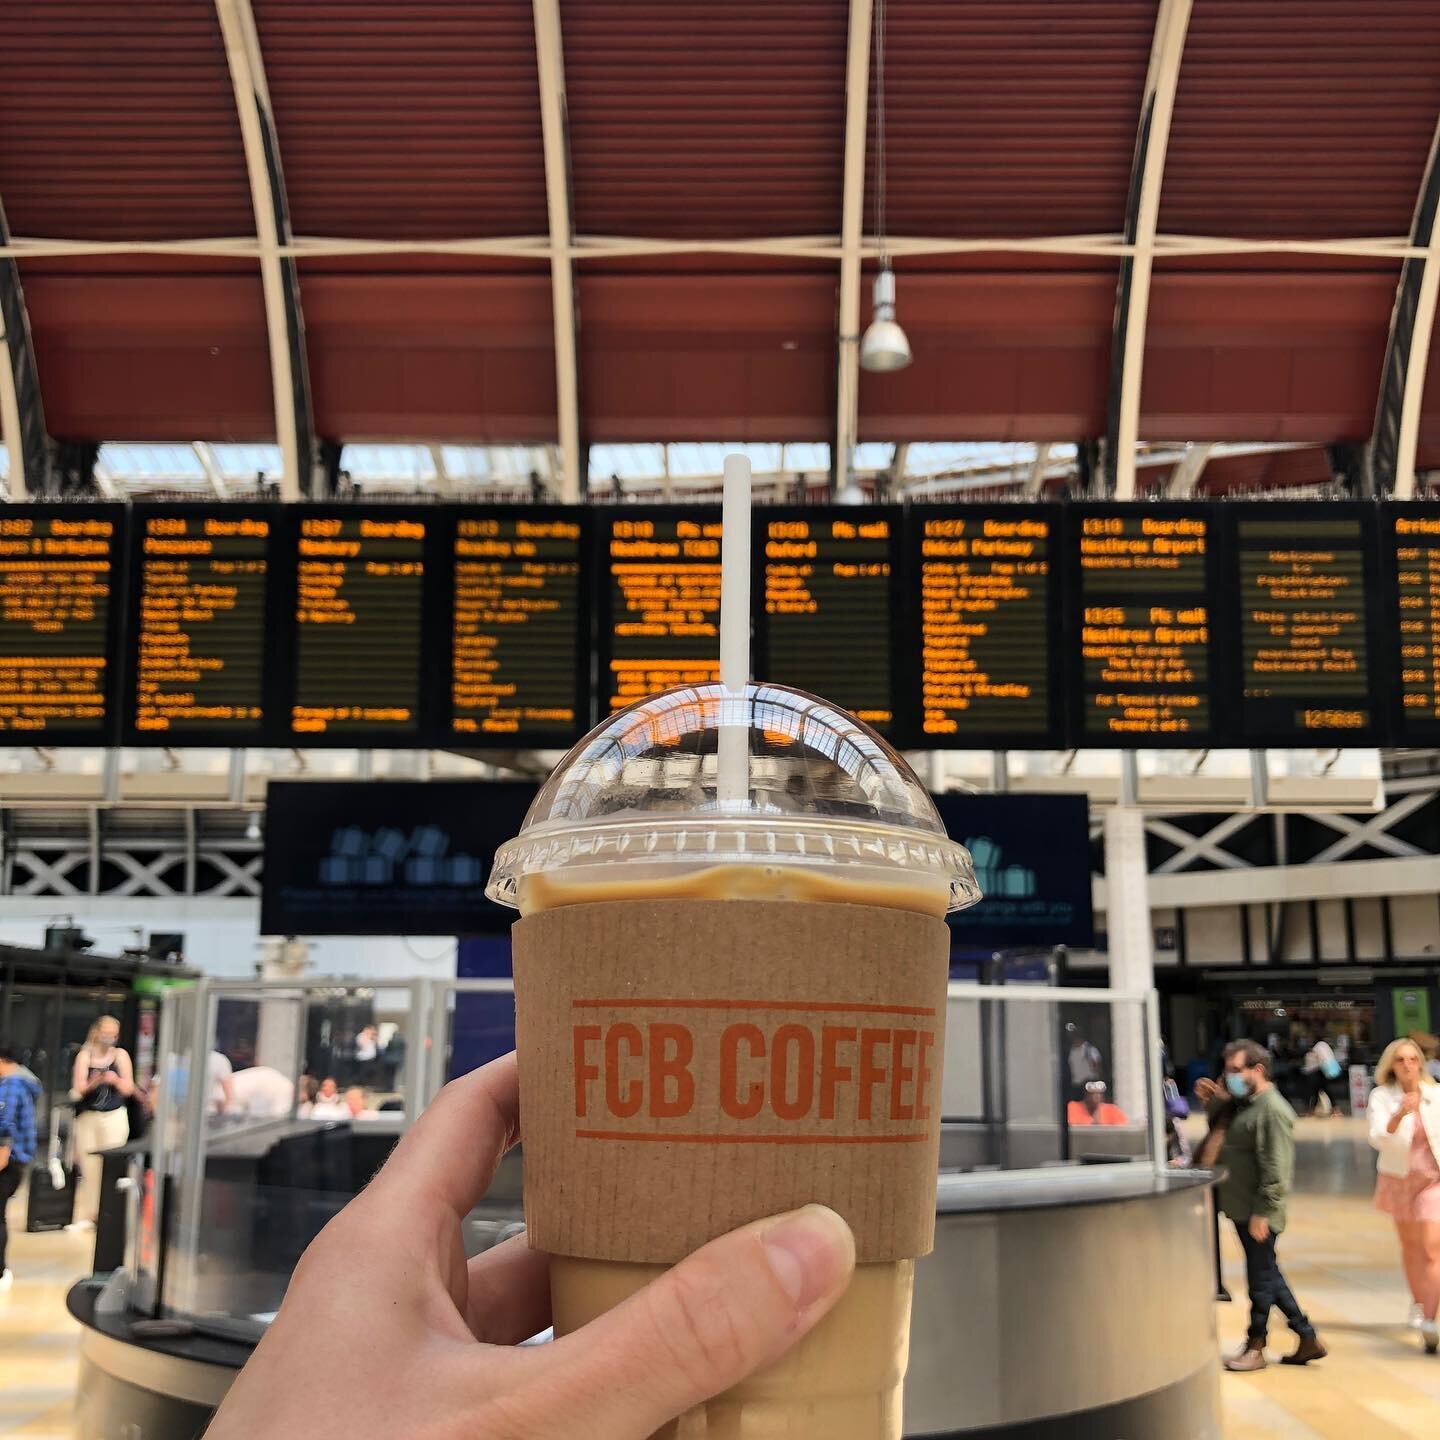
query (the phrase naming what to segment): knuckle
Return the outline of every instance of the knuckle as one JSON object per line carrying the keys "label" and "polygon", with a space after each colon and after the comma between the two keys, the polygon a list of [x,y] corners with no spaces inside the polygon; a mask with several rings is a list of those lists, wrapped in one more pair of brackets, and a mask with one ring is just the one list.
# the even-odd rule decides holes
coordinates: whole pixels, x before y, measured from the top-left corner
{"label": "knuckle", "polygon": [[753,1330],[739,1313],[723,1276],[712,1265],[693,1264],[675,1269],[664,1281],[649,1288],[648,1318],[656,1339],[658,1352],[696,1391],[713,1392],[751,1369],[756,1351]]}

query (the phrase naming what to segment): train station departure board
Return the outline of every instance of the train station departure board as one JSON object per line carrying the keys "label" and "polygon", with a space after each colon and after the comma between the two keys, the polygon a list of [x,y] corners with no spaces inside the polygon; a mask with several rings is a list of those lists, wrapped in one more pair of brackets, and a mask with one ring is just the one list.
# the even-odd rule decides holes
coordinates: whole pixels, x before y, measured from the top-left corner
{"label": "train station departure board", "polygon": [[907,513],[911,616],[907,629],[911,664],[905,670],[912,697],[918,690],[917,723],[905,743],[931,748],[1059,745],[1061,685],[1056,670],[1055,637],[1058,631],[1058,506],[918,506]]}
{"label": "train station departure board", "polygon": [[1389,608],[1385,628],[1387,645],[1382,653],[1394,687],[1396,740],[1403,745],[1431,745],[1440,739],[1440,504],[1397,503],[1381,508],[1381,567],[1389,582]]}
{"label": "train station departure board", "polygon": [[[211,501],[167,504],[13,504],[0,508],[0,744],[563,748],[608,714],[666,688],[717,681],[722,547],[719,505],[562,505]],[[1237,500],[755,507],[750,530],[754,676],[812,691],[855,712],[907,749],[1004,749],[1312,746],[1440,743],[1440,502]]]}
{"label": "train station departure board", "polygon": [[1069,544],[1073,594],[1069,641],[1073,733],[1078,744],[1142,747],[1207,743],[1214,723],[1213,508],[1147,505],[1077,505],[1070,514]]}
{"label": "train station departure board", "polygon": [[130,518],[130,631],[124,717],[127,740],[160,743],[243,743],[260,735],[265,725],[270,543],[279,510],[270,507],[160,505],[135,507]]}
{"label": "train station departure board", "polygon": [[1374,507],[1333,503],[1302,506],[1257,502],[1231,507],[1229,546],[1239,608],[1241,687],[1240,728],[1251,744],[1367,744],[1376,721],[1369,635],[1374,597]]}
{"label": "train station departure board", "polygon": [[452,608],[450,653],[451,729],[457,741],[554,744],[571,742],[588,728],[588,605],[582,602],[583,512],[577,509],[537,509],[456,511],[451,542]]}
{"label": "train station departure board", "polygon": [[44,745],[105,743],[112,724],[118,650],[122,508],[78,504],[67,506],[0,506],[0,737],[14,743]]}
{"label": "train station departure board", "polygon": [[716,683],[719,677],[719,623],[721,576],[721,522],[718,507],[688,506],[639,510],[629,514],[624,506],[599,521],[600,582],[605,602],[600,643],[601,714],[619,710],[651,694],[674,686]]}
{"label": "train station departure board", "polygon": [[300,508],[293,517],[295,592],[294,682],[289,725],[297,744],[313,736],[333,742],[352,736],[414,744],[420,726],[424,589],[427,529],[433,519],[424,507],[376,506],[360,510]]}
{"label": "train station departure board", "polygon": [[891,661],[895,649],[893,588],[900,514],[899,509],[838,507],[761,508],[754,513],[755,551],[751,572],[755,588],[755,673],[758,678],[810,691],[844,708],[885,733],[895,720]]}

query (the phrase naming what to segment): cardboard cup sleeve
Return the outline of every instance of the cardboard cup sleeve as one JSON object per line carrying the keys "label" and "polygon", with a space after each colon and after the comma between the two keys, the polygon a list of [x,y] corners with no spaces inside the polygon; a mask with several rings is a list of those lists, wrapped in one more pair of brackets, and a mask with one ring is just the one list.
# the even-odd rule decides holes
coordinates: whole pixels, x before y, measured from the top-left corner
{"label": "cardboard cup sleeve", "polygon": [[907,911],[834,903],[683,899],[592,903],[554,909],[522,919],[513,928],[526,1218],[531,1246],[554,1254],[615,1261],[671,1263],[737,1225],[816,1201],[832,1206],[852,1225],[860,1262],[886,1262],[928,1254],[933,1242],[949,937],[944,921]]}

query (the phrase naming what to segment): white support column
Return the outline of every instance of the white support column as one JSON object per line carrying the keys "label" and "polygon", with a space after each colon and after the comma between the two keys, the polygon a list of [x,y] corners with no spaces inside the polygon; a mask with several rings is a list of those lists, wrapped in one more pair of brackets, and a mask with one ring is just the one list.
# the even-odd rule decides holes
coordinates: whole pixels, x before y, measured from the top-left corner
{"label": "white support column", "polygon": [[854,446],[857,442],[861,299],[861,249],[869,102],[870,60],[873,0],[851,0],[849,11],[845,142],[843,168],[840,280],[838,322],[836,445],[833,463],[836,496],[849,484]]}
{"label": "white support column", "polygon": [[5,323],[3,308],[0,308],[0,433],[3,437],[8,461],[8,475],[0,484],[0,501],[13,499],[22,500],[26,497],[25,465],[16,380]]}
{"label": "white support column", "polygon": [[220,466],[210,445],[205,442],[194,442],[192,448],[205,472],[207,480],[215,497],[222,500],[228,498],[228,489]]}
{"label": "white support column", "polygon": [[575,309],[569,176],[568,131],[559,0],[533,0],[549,227],[559,449],[561,462],[560,499],[573,504],[582,498],[578,380],[577,318]]}
{"label": "white support column", "polygon": [[1037,498],[1043,493],[1046,471],[1053,446],[1048,442],[1038,444],[1024,489],[1027,498]]}
{"label": "white support column", "polygon": [[1127,218],[1127,238],[1134,246],[1133,258],[1122,260],[1120,292],[1118,296],[1112,364],[1112,388],[1118,388],[1118,395],[1112,395],[1112,422],[1109,428],[1116,500],[1134,499],[1136,488],[1135,460],[1149,294],[1162,181],[1175,95],[1192,0],[1161,0],[1146,81],[1132,180],[1133,211]]}
{"label": "white support column", "polygon": [[[1428,215],[1430,227],[1428,237],[1412,237],[1426,247],[1411,331],[1396,445],[1394,495],[1398,499],[1413,499],[1416,486],[1415,466],[1421,410],[1437,301],[1440,291],[1440,225],[1432,209]],[[1437,127],[1425,173],[1425,189],[1435,185],[1440,165],[1440,122]],[[1426,210],[1423,191],[1417,214]]]}
{"label": "white support column", "polygon": [[[279,246],[290,243],[290,235],[280,233],[286,208],[278,191],[279,159],[274,150],[274,131],[267,84],[250,0],[215,0],[237,107],[256,228],[267,329],[277,439],[282,456],[281,497],[288,502],[300,499],[302,469],[308,485],[312,456],[300,453],[302,432],[307,453],[313,428],[308,415],[308,379],[304,372],[303,335],[300,327],[298,292],[287,298],[286,261],[282,262]],[[306,414],[297,416],[297,405],[304,405]]]}
{"label": "white support column", "polygon": [[1188,498],[1192,496],[1215,447],[1208,443],[1193,443],[1187,446],[1183,456],[1172,471],[1167,492],[1169,496],[1177,498]]}
{"label": "white support column", "polygon": [[[32,492],[44,489],[48,481],[50,445],[44,419],[38,372],[18,264],[8,255],[0,259],[0,435],[6,448],[8,476],[0,482],[0,502],[26,499]],[[10,235],[4,205],[0,202],[0,250],[8,250]]]}
{"label": "white support column", "polygon": [[[1111,988],[1133,993],[1148,991],[1154,983],[1153,947],[1143,811],[1134,803],[1119,803],[1105,810],[1103,825],[1106,874],[1106,927],[1108,938]],[[1148,1092],[1143,1015],[1137,1006],[1117,1004],[1112,1007],[1112,1070],[1115,1102],[1137,1124],[1156,1101]]]}
{"label": "white support column", "polygon": [[890,463],[886,475],[887,487],[891,493],[902,483],[906,472],[910,442],[896,442],[893,449]]}

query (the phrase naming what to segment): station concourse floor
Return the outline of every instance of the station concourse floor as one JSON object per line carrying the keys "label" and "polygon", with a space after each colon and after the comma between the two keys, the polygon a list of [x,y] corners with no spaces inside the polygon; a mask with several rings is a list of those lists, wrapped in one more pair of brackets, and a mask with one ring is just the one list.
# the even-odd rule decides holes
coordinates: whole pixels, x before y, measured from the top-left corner
{"label": "station concourse floor", "polygon": [[[1428,1358],[1404,1323],[1408,1304],[1391,1223],[1372,1209],[1373,1161],[1358,1121],[1302,1120],[1298,1126],[1297,1192],[1279,1254],[1289,1280],[1331,1351],[1328,1359],[1300,1369],[1272,1363],[1263,1373],[1221,1376],[1226,1440],[1419,1440],[1440,1434],[1440,1355]],[[90,1238],[65,1234],[28,1235],[18,1231],[19,1207],[12,1211],[11,1263],[17,1279],[11,1294],[0,1297],[0,1436],[39,1440],[75,1440],[69,1422],[77,1368],[77,1333],[63,1306],[66,1289],[86,1268]],[[1238,1349],[1246,1329],[1243,1262],[1238,1242],[1226,1222],[1222,1231],[1222,1265],[1234,1302],[1215,1306],[1221,1350]],[[1293,1339],[1277,1316],[1271,1324],[1271,1362],[1292,1348]]]}

